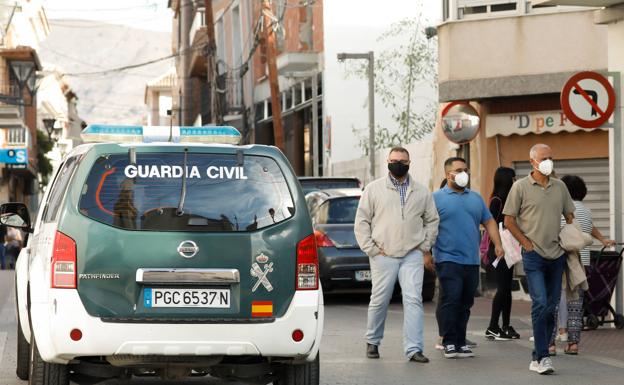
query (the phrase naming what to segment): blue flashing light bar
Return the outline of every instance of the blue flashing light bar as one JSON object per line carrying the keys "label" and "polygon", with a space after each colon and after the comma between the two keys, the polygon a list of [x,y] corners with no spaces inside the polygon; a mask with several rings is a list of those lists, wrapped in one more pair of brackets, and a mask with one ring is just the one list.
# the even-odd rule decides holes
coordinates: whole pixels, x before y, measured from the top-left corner
{"label": "blue flashing light bar", "polygon": [[87,126],[81,135],[84,142],[113,142],[117,143],[136,142],[148,143],[157,142],[190,143],[205,143],[238,144],[241,138],[240,132],[232,126],[202,126],[198,127],[160,126],[140,126],[118,125],[103,125],[96,124]]}

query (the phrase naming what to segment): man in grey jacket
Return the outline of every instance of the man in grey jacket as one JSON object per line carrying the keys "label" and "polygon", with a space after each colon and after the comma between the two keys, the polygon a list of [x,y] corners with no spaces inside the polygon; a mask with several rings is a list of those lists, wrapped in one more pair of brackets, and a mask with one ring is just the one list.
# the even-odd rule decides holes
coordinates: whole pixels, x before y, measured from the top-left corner
{"label": "man in grey jacket", "polygon": [[370,183],[365,189],[360,200],[355,221],[355,235],[361,249],[369,256],[372,280],[372,289],[368,312],[366,339],[367,343],[367,357],[372,358],[379,358],[378,347],[383,337],[384,326],[388,307],[397,278],[401,287],[404,307],[404,353],[410,361],[425,363],[429,361],[423,354],[423,318],[422,289],[424,268],[433,269],[433,263],[430,251],[437,235],[439,218],[431,193],[423,186],[412,180],[408,173],[410,161],[408,151],[400,146],[391,149],[387,160],[389,174]]}

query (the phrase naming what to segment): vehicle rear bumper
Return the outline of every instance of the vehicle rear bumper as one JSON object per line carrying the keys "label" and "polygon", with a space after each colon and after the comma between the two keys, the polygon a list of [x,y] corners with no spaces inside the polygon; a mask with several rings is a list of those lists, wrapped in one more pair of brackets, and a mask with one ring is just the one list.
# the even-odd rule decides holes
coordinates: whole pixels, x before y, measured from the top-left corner
{"label": "vehicle rear bumper", "polygon": [[337,288],[370,288],[372,282],[368,281],[360,281],[356,279],[356,271],[361,271],[370,270],[369,259],[360,249],[340,249],[328,247],[320,249],[319,254],[319,263],[321,278],[324,288],[330,289]]}
{"label": "vehicle rear bumper", "polygon": [[[286,314],[272,322],[251,324],[245,323],[192,323],[184,324],[103,322],[100,318],[91,316],[85,310],[76,290],[53,289],[50,304],[32,304],[31,310],[34,333],[41,357],[47,362],[66,363],[79,356],[144,355],[178,356],[182,355],[201,356],[245,356],[286,357],[301,360],[312,360],[316,357],[322,333],[323,319],[323,297],[321,291],[300,291],[296,292]],[[81,329],[83,336],[80,341],[73,341],[70,337],[71,329]],[[303,330],[304,338],[299,343],[292,340],[292,332],[297,329]]]}

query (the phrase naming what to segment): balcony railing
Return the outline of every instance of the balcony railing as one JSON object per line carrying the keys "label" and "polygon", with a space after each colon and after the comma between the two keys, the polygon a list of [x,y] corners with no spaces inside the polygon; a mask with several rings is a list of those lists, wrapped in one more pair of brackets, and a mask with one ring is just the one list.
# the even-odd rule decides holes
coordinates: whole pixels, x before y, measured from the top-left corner
{"label": "balcony railing", "polygon": [[227,113],[240,110],[242,107],[242,79],[240,78],[239,71],[233,71],[231,70],[219,75],[217,82],[219,93],[221,108],[224,113]]}
{"label": "balcony railing", "polygon": [[0,84],[0,102],[7,104],[20,104],[21,99],[22,95],[21,96],[19,87],[15,84]]}
{"label": "balcony railing", "polygon": [[8,128],[7,137],[7,145],[12,146],[28,146],[28,133],[26,129],[22,127],[15,127],[13,128]]}

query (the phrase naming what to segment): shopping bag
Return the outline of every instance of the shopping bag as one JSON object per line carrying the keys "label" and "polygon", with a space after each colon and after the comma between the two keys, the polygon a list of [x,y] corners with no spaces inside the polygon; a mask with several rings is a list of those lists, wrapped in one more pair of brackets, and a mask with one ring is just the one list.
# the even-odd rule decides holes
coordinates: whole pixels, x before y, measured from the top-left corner
{"label": "shopping bag", "polygon": [[508,229],[504,229],[501,222],[499,225],[499,231],[503,248],[505,255],[504,254],[505,262],[510,269],[513,265],[522,260],[521,247],[519,243],[511,233]]}

